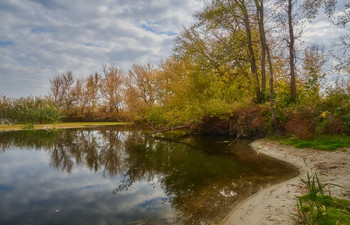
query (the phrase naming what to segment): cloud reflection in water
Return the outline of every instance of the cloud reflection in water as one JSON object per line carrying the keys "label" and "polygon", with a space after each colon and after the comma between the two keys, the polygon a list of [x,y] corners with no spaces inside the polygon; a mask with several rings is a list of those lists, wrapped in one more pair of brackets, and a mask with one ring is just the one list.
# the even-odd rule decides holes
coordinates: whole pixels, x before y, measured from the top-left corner
{"label": "cloud reflection in water", "polygon": [[129,222],[149,222],[153,224],[177,223],[194,224],[203,221],[209,222],[221,217],[235,201],[254,192],[263,185],[293,176],[295,172],[287,165],[257,154],[246,146],[241,144],[229,153],[222,152],[224,145],[208,137],[190,137],[185,140],[187,144],[168,142],[148,138],[144,133],[135,131],[99,129],[95,130],[26,131],[6,132],[0,133],[0,193],[0,224],[125,224]]}

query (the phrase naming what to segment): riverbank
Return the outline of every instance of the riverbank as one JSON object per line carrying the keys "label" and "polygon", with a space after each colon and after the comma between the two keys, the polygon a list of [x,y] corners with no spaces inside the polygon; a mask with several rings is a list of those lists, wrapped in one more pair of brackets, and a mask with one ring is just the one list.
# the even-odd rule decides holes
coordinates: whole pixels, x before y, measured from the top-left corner
{"label": "riverbank", "polygon": [[66,123],[48,124],[34,124],[33,126],[26,124],[5,125],[1,124],[0,127],[0,131],[23,130],[21,129],[44,129],[48,130],[55,129],[62,129],[79,128],[83,128],[99,126],[108,126],[123,125],[127,125],[130,123],[120,122],[64,122]]}
{"label": "riverbank", "polygon": [[[260,154],[265,154],[274,158],[285,161],[294,165],[300,170],[300,176],[305,177],[307,171],[317,172],[322,183],[334,183],[342,186],[345,188],[333,187],[330,189],[332,196],[350,200],[350,148],[346,148],[332,152],[323,151],[311,149],[299,149],[294,147],[283,145],[267,140],[257,140],[250,145]],[[253,195],[236,206],[224,219],[221,224],[226,225],[289,225],[293,224],[293,216],[296,212],[296,197],[306,193],[305,187],[300,180],[299,176],[283,182],[266,188]]]}

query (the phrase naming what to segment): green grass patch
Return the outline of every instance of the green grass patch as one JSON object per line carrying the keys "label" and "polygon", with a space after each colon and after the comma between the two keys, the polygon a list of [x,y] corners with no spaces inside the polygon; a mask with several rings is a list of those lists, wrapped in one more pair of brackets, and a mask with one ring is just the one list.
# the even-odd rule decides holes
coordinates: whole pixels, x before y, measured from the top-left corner
{"label": "green grass patch", "polygon": [[306,194],[299,198],[299,206],[298,208],[302,216],[303,220],[302,224],[317,224],[321,225],[346,224],[350,224],[350,201],[345,200],[336,198],[326,195],[317,195],[316,199],[312,200],[310,199],[310,195]]}
{"label": "green grass patch", "polygon": [[340,199],[332,197],[329,190],[329,195],[325,195],[325,188],[328,186],[336,186],[341,187],[341,186],[334,184],[329,183],[323,184],[320,182],[318,177],[316,173],[312,174],[307,173],[307,179],[301,179],[308,191],[308,193],[300,197],[297,197],[297,204],[298,212],[296,221],[296,224],[317,225],[350,224],[350,201],[344,199]]}
{"label": "green grass patch", "polygon": [[334,135],[321,135],[317,136],[313,139],[308,140],[291,137],[284,138],[281,143],[287,145],[291,145],[298,148],[310,148],[328,151],[333,151],[339,148],[350,147],[350,137],[348,136]]}

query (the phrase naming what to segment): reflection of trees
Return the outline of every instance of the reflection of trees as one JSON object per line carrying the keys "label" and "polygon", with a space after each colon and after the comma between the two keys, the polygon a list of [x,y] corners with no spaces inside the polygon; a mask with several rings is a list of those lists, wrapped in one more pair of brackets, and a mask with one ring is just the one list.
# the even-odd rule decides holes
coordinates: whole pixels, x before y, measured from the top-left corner
{"label": "reflection of trees", "polygon": [[53,131],[49,132],[41,130],[39,131],[14,131],[0,132],[0,148],[3,152],[13,147],[18,148],[35,149],[39,149],[43,148],[44,149],[51,148],[54,144],[56,141],[58,137],[57,135],[57,131]]}
{"label": "reflection of trees", "polygon": [[[201,222],[212,222],[216,218],[220,218],[231,209],[230,207],[235,201],[255,192],[269,181],[273,182],[275,173],[287,174],[291,175],[290,169],[278,162],[271,162],[269,158],[259,155],[245,146],[240,146],[243,150],[237,152],[237,154],[227,153],[218,153],[220,149],[225,150],[225,145],[215,143],[214,139],[207,138],[203,139],[191,137],[189,141],[195,148],[179,143],[161,141],[149,138],[142,133],[133,132],[128,135],[125,141],[125,147],[126,157],[123,162],[124,174],[124,181],[115,189],[115,193],[126,189],[132,185],[135,181],[150,180],[157,176],[164,190],[167,195],[167,199],[174,208],[176,208],[182,223],[189,224],[198,224]],[[277,170],[271,173],[271,167],[277,167]],[[248,160],[249,158],[250,162],[241,163]]]}
{"label": "reflection of trees", "polygon": [[6,132],[0,133],[0,145],[2,149],[20,148],[44,150],[49,152],[51,157],[50,165],[62,171],[71,172],[76,166],[84,166],[93,171],[103,171],[104,175],[113,176],[118,174],[124,178],[113,192],[117,194],[126,190],[136,182],[141,181],[154,182],[155,178],[159,181],[167,196],[166,200],[175,208],[182,223],[189,224],[197,224],[201,221],[205,223],[216,218],[220,218],[230,207],[234,201],[254,192],[267,182],[276,182],[276,174],[287,174],[292,175],[286,166],[267,158],[241,146],[235,153],[219,153],[220,149],[224,149],[224,145],[215,143],[215,140],[208,138],[201,139],[192,137],[186,140],[191,145],[149,138],[142,132],[119,131],[104,129],[98,130],[75,130],[41,131],[28,131]]}
{"label": "reflection of trees", "polygon": [[47,151],[50,153],[51,161],[50,166],[66,172],[70,173],[75,166],[84,166],[95,172],[103,168],[105,174],[116,175],[121,168],[120,165],[120,161],[121,135],[120,131],[112,131],[74,130],[65,130],[51,131],[37,130],[35,131],[24,131],[6,132],[0,133],[0,145],[3,150],[14,148],[34,149]]}
{"label": "reflection of trees", "polygon": [[[245,167],[226,155],[209,155],[200,150],[193,149],[187,145],[173,142],[166,142],[147,138],[144,134],[134,132],[129,134],[125,142],[125,149],[127,157],[124,162],[125,169],[123,182],[115,189],[115,193],[127,189],[136,181],[145,180],[152,180],[156,173],[160,181],[163,188],[168,197],[167,199],[173,207],[177,209],[182,222],[188,224],[193,224],[216,218],[219,213],[225,212],[224,208],[238,197],[234,195],[222,195],[223,190],[229,194],[241,191],[242,187],[232,186],[232,181],[236,178],[244,171],[250,171],[250,168]],[[247,181],[244,180],[239,183],[247,189]]]}
{"label": "reflection of trees", "polygon": [[100,152],[99,159],[100,157],[100,161],[104,162],[104,174],[109,174],[110,176],[114,176],[118,174],[122,170],[121,163],[123,156],[122,148],[123,144],[122,139],[122,134],[121,132],[109,131],[101,131],[101,133],[103,137],[103,142],[109,144],[102,145]]}

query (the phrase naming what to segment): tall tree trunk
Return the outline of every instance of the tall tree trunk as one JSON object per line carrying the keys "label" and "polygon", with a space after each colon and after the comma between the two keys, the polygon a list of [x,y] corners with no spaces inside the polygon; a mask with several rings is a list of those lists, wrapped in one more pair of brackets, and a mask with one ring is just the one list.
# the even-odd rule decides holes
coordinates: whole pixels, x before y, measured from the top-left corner
{"label": "tall tree trunk", "polygon": [[[263,32],[262,30],[263,28],[260,23],[261,20],[263,24],[264,22],[264,15],[258,10],[260,10],[257,5],[257,11],[259,27],[260,39],[262,49],[261,50],[261,89],[262,95],[265,95],[266,85],[266,70],[265,66],[266,58],[266,52],[263,41],[264,37],[263,36]],[[262,2],[260,7],[263,7]]]}
{"label": "tall tree trunk", "polygon": [[[266,36],[264,20],[264,10],[263,1],[265,0],[254,0],[255,4],[256,5],[258,14],[257,13],[258,19],[259,29],[260,33],[262,49],[266,52],[269,66],[269,70],[270,78],[269,84],[270,88],[269,92],[270,98],[270,107],[271,115],[276,132],[278,129],[279,131],[277,118],[274,105],[274,94],[273,96],[274,90],[274,77],[272,63],[271,59],[270,50],[266,40]],[[264,65],[265,67],[265,62]]]}
{"label": "tall tree trunk", "polygon": [[256,95],[257,101],[259,101],[261,96],[260,87],[259,77],[257,72],[256,61],[256,60],[253,48],[251,30],[249,16],[248,11],[246,7],[245,2],[244,0],[239,0],[238,5],[240,8],[243,14],[244,19],[244,23],[247,37],[247,44],[249,56],[249,58],[251,70],[256,81]]}
{"label": "tall tree trunk", "polygon": [[295,55],[294,42],[295,40],[293,28],[293,22],[292,13],[293,5],[292,0],[288,0],[288,15],[289,35],[289,51],[290,71],[290,78],[291,78],[290,82],[291,94],[292,100],[295,100],[296,98],[296,87],[295,68]]}
{"label": "tall tree trunk", "polygon": [[270,51],[268,46],[266,43],[266,49],[268,62],[269,66],[270,80],[269,84],[270,88],[269,92],[270,98],[270,107],[271,115],[273,120],[274,126],[276,131],[279,131],[278,123],[276,114],[275,110],[274,101],[274,88],[273,83],[274,85],[274,77],[272,64],[271,59]]}

